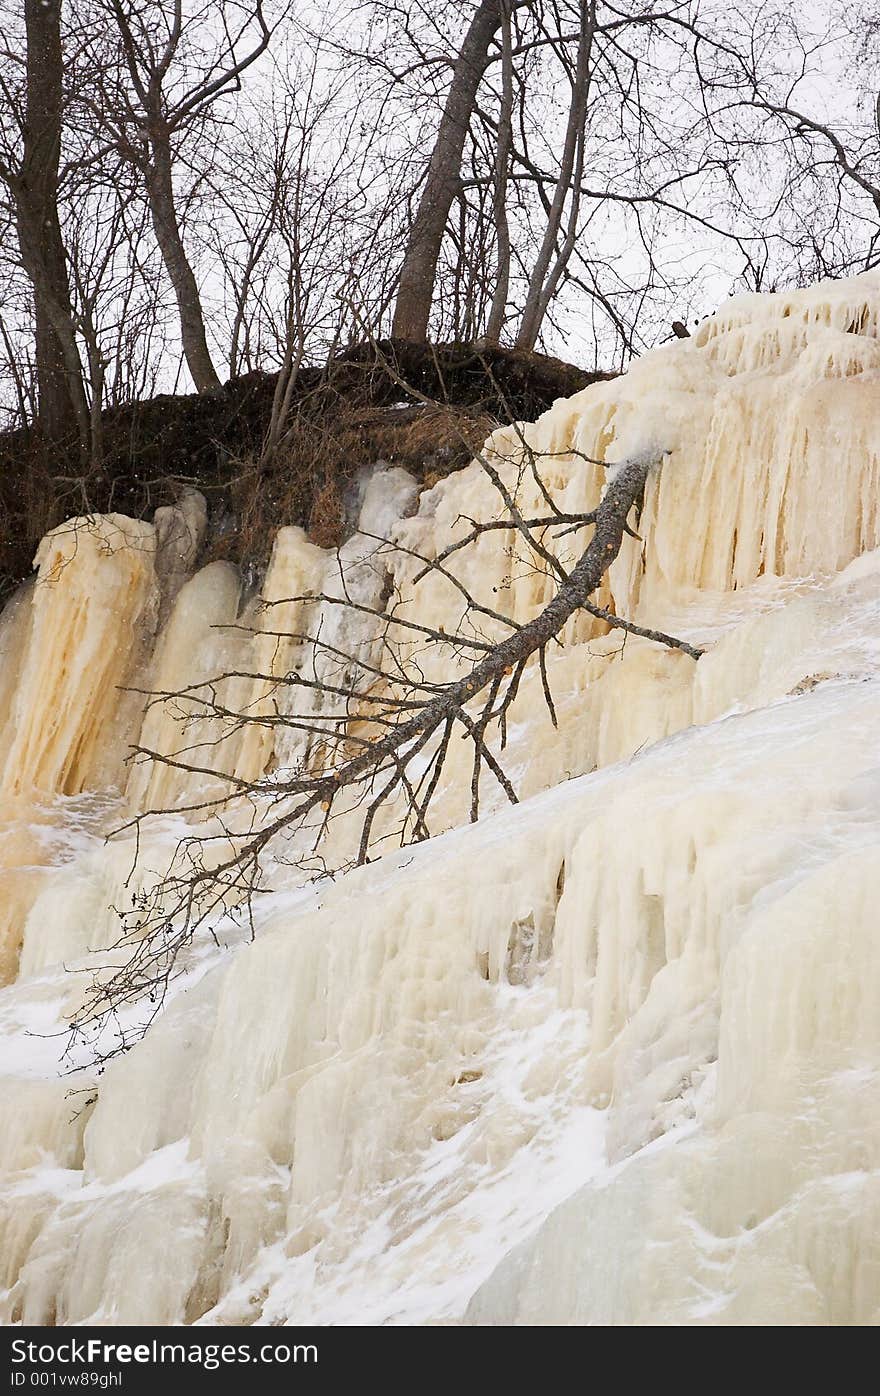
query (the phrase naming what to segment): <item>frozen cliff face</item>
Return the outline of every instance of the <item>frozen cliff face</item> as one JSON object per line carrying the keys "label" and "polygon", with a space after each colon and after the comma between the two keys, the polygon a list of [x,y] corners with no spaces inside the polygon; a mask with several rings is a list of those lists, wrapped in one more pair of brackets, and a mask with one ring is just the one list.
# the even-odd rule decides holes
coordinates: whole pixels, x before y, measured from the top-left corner
{"label": "frozen cliff face", "polygon": [[[373,624],[306,598],[344,585],[369,603],[390,592],[409,617],[453,630],[462,609],[453,584],[432,572],[416,586],[414,550],[434,557],[499,503],[478,462],[420,497],[400,471],[374,476],[345,557],[321,553],[295,528],[280,529],[262,598],[242,603],[235,569],[217,562],[188,578],[161,563],[167,528],[113,518],[66,526],[43,542],[37,580],[0,619],[0,845],[6,978],[0,998],[0,1279],[3,1317],[35,1322],[875,1323],[880,1320],[880,981],[875,910],[880,892],[880,279],[874,274],[785,296],[737,298],[686,340],[647,355],[622,379],[593,386],[520,431],[541,455],[541,475],[563,510],[591,508],[610,464],[651,443],[666,456],[649,485],[636,540],[628,540],[603,587],[603,604],[707,646],[699,663],[576,616],[548,665],[560,726],[550,727],[537,675],[527,675],[512,713],[507,765],[525,799],[513,810],[487,788],[484,819],[465,828],[470,760],[455,753],[437,807],[442,836],[337,879],[310,885],[279,866],[252,942],[233,924],[193,950],[172,1002],[138,1046],[96,1075],[86,1054],[62,1060],[64,1019],[81,997],[83,977],[118,933],[117,907],[161,870],[199,802],[227,794],[230,776],[259,780],[302,754],[290,728],[209,724],[180,691],[216,681],[228,708],[270,717],[294,711],[286,677],[327,663],[307,638],[318,634],[366,665],[382,643]],[[454,572],[485,603],[524,621],[549,600],[553,585],[496,532],[455,556]],[[486,448],[528,513],[541,499],[517,430],[505,428]],[[142,808],[162,809],[143,845],[102,835]],[[150,762],[147,752],[200,752],[198,775]],[[416,657],[436,677],[454,670],[440,645]],[[341,818],[330,853],[344,855],[354,821]],[[375,558],[364,543],[375,532],[397,541]]]}

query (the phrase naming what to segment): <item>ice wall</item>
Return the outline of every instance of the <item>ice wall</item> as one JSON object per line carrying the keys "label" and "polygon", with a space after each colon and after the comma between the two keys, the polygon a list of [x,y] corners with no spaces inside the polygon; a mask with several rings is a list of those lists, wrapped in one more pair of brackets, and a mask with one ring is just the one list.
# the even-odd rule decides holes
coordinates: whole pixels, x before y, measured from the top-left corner
{"label": "ice wall", "polygon": [[46,536],[36,556],[37,577],[30,593],[19,601],[9,621],[11,660],[19,674],[6,710],[0,740],[1,788],[4,795],[28,795],[32,792],[74,794],[109,782],[125,755],[124,741],[113,725],[121,688],[132,680],[150,627],[144,622],[154,598],[154,528],[116,514],[96,519],[75,519]]}
{"label": "ice wall", "polygon": [[[214,681],[228,708],[272,719],[292,710],[287,676],[328,662],[303,636],[320,634],[365,663],[375,653],[376,629],[302,597],[345,583],[367,601],[392,592],[403,614],[452,631],[462,616],[456,589],[409,554],[435,555],[500,503],[479,461],[420,497],[400,471],[374,476],[364,497],[360,531],[342,558],[320,553],[298,529],[281,528],[261,598],[243,598],[235,569],[217,562],[187,578],[200,515],[192,500],[175,521],[89,520],[44,542],[37,581],[0,620],[3,780],[8,974],[23,937],[19,980],[0,994],[2,1314],[30,1322],[872,1323],[880,1319],[878,975],[874,936],[880,818],[880,523],[876,507],[880,428],[879,277],[875,274],[784,296],[735,299],[687,340],[645,356],[625,377],[558,404],[539,423],[496,433],[486,450],[528,512],[542,512],[534,464],[562,510],[591,508],[612,463],[652,444],[663,464],[649,483],[637,540],[628,540],[603,590],[603,603],[707,645],[700,664],[577,616],[549,661],[560,726],[551,728],[536,675],[527,675],[512,713],[508,765],[526,799],[512,811],[487,789],[487,817],[466,828],[468,752],[454,751],[437,818],[446,835],[316,887],[280,870],[251,945],[237,927],[192,951],[186,984],[140,1045],[95,1078],[85,1057],[61,1079],[56,1032],[81,983],[62,968],[94,964],[115,933],[112,906],[131,879],[132,841],[99,839],[124,810],[163,809],[137,875],[162,866],[197,802],[301,757],[300,739],[275,723],[208,725],[193,694]],[[523,621],[549,600],[553,584],[508,536],[488,534],[450,565],[475,596]],[[129,746],[198,756],[198,776],[125,755]],[[455,671],[440,645],[416,659],[439,677]],[[399,552],[366,546],[372,533],[394,536]]]}

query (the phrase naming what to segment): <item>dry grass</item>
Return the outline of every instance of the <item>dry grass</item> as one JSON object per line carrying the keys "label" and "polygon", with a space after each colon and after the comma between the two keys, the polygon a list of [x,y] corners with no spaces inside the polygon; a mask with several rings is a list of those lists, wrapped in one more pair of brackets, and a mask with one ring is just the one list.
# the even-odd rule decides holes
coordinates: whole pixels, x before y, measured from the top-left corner
{"label": "dry grass", "polygon": [[303,411],[292,419],[283,442],[270,464],[244,460],[230,490],[231,505],[237,526],[212,544],[209,557],[234,557],[259,569],[265,565],[274,531],[282,524],[298,523],[305,527],[313,543],[326,548],[339,546],[354,524],[355,482],[363,470],[379,463],[404,467],[427,486],[467,464],[496,424],[487,414],[446,407],[342,408],[332,421]]}

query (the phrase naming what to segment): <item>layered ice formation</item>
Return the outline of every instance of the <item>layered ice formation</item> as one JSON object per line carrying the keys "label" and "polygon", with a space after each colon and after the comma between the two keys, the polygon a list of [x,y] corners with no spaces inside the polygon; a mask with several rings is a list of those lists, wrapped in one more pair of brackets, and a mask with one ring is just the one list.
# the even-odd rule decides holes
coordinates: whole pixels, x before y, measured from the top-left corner
{"label": "layered ice formation", "polygon": [[[229,778],[267,783],[304,756],[305,735],[284,723],[290,674],[326,675],[334,651],[361,668],[381,658],[383,630],[368,613],[393,591],[402,615],[453,632],[463,609],[455,583],[419,565],[499,509],[498,495],[480,460],[421,494],[404,471],[380,468],[363,485],[359,530],[339,555],[322,552],[294,527],[280,527],[260,597],[245,596],[237,569],[221,561],[193,571],[205,517],[192,496],[151,524],[113,516],[69,522],[42,541],[31,581],[0,617],[0,1076],[0,1315],[8,1323],[874,1324],[880,1313],[880,274],[789,293],[735,298],[696,330],[521,427],[496,431],[485,451],[527,513],[541,512],[541,483],[567,513],[593,508],[615,463],[650,448],[658,457],[637,529],[611,568],[598,599],[624,617],[674,632],[706,650],[700,661],[576,615],[547,659],[559,726],[551,726],[538,672],[527,672],[511,714],[506,766],[522,800],[515,808],[487,782],[480,822],[467,824],[471,762],[464,742],[451,753],[431,839],[333,879],[310,881],[278,863],[251,939],[241,926],[194,944],[167,1008],[137,1046],[99,1070],[84,1050],[70,1056],[65,1023],[118,931],[124,900],[158,876],[204,802],[229,794]],[[452,556],[449,570],[485,605],[525,622],[549,602],[555,582],[499,530]],[[220,723],[180,696],[210,686],[228,710],[280,721]],[[431,645],[417,659],[433,678],[458,677],[452,646]],[[356,827],[356,811],[335,821],[326,856],[343,862]],[[144,809],[160,810],[142,836],[104,836]],[[363,612],[307,599],[345,588]]]}

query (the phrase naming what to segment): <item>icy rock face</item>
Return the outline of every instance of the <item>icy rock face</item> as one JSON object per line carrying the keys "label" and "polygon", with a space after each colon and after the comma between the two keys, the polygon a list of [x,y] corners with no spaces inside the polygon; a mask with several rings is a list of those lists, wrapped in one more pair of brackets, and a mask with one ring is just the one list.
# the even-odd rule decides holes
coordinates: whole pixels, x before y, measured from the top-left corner
{"label": "icy rock face", "polygon": [[12,612],[8,624],[9,667],[17,670],[17,680],[2,717],[0,736],[0,791],[4,795],[73,794],[111,782],[125,756],[125,733],[114,727],[120,705],[120,689],[132,680],[151,630],[151,610],[155,605],[154,528],[116,514],[94,519],[73,519],[45,537],[35,559],[37,581]]}
{"label": "icy rock face", "polygon": [[[269,726],[214,728],[171,695],[150,704],[122,687],[168,695],[216,679],[231,711],[291,712],[286,676],[321,673],[333,648],[369,664],[383,641],[371,617],[358,624],[331,601],[341,586],[369,606],[391,591],[401,614],[449,632],[461,621],[461,595],[435,569],[416,585],[417,552],[436,557],[477,518],[498,516],[499,497],[479,462],[420,496],[402,471],[377,472],[365,488],[359,531],[339,556],[321,553],[295,528],[280,529],[261,597],[242,603],[236,570],[217,562],[182,580],[164,620],[156,528],[115,518],[55,532],[40,547],[38,579],[0,619],[5,969],[16,981],[0,994],[0,1277],[3,1317],[34,1322],[857,1324],[880,1322],[880,963],[876,950],[880,821],[880,277],[874,274],[789,295],[736,298],[691,337],[645,356],[624,377],[557,404],[539,423],[495,433],[485,452],[528,513],[544,512],[526,441],[562,510],[592,508],[608,466],[652,445],[663,465],[650,479],[636,540],[628,540],[603,587],[602,604],[707,646],[700,664],[575,616],[548,665],[560,726],[549,726],[538,675],[527,673],[511,717],[507,764],[525,800],[513,810],[487,788],[484,819],[466,827],[470,762],[456,751],[437,805],[439,837],[330,882],[303,887],[288,870],[262,904],[256,940],[194,946],[181,991],[139,1045],[96,1077],[86,1058],[60,1077],[58,1032],[80,989],[63,966],[88,967],[114,939],[114,906],[132,886],[133,841],[99,836],[134,810],[161,809],[136,876],[164,865],[196,803],[222,791],[224,771],[255,781],[303,755],[293,735]],[[552,584],[496,532],[450,559],[450,570],[484,603],[525,621],[550,599]],[[145,758],[195,745],[206,754],[197,777]],[[416,657],[433,677],[459,672],[440,644]],[[342,853],[356,823],[341,817],[334,837]],[[365,545],[371,533],[397,541],[377,555]]]}
{"label": "icy rock face", "polygon": [[207,505],[204,497],[199,491],[185,490],[176,505],[158,507],[153,520],[156,536],[155,566],[162,594],[160,615],[164,618],[182,586],[191,574],[205,537],[207,526]]}

